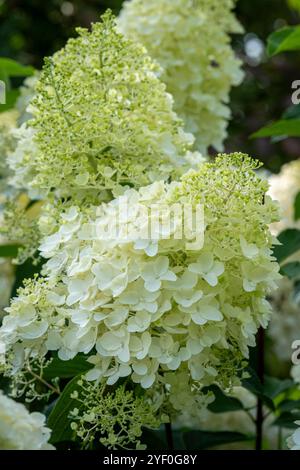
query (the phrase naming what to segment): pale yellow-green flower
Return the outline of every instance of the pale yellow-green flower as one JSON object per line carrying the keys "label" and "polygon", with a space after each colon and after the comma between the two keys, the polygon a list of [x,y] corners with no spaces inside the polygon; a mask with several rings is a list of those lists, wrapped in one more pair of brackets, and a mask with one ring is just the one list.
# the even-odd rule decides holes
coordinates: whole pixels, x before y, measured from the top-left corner
{"label": "pale yellow-green flower", "polygon": [[[265,298],[279,277],[277,264],[272,255],[273,238],[267,226],[277,218],[277,208],[269,197],[265,197],[268,183],[255,175],[254,169],[260,165],[243,154],[220,155],[214,163],[205,163],[183,176],[180,182],[169,184],[158,182],[137,191],[132,189],[110,203],[84,209],[74,206],[62,213],[58,231],[44,238],[40,247],[41,253],[48,260],[44,268],[44,279],[29,282],[7,310],[0,333],[0,343],[7,365],[16,371],[28,355],[43,355],[48,351],[57,351],[62,360],[72,359],[80,352],[87,354],[96,351],[88,359],[95,367],[88,372],[88,380],[104,380],[110,385],[127,376],[147,390],[157,383],[164,383],[170,391],[170,402],[175,409],[180,408],[176,373],[185,373],[187,390],[182,392],[185,397],[204,386],[215,382],[225,389],[237,384],[249,346],[255,346],[255,335],[260,325],[267,327],[271,308]],[[182,220],[175,215],[168,224],[175,203],[181,206],[188,202],[194,215],[200,203],[204,208],[204,244],[190,246],[202,229],[201,222],[177,237]],[[137,230],[158,217],[160,221],[152,235],[142,236]],[[163,209],[161,213],[150,210],[153,206]]]}
{"label": "pale yellow-green flower", "polygon": [[29,104],[33,118],[21,129],[20,142],[15,154],[10,157],[9,164],[14,173],[11,183],[16,187],[26,188],[33,197],[49,197],[54,193],[58,198],[91,199],[96,202],[103,191],[119,190],[125,185],[139,187],[159,178],[168,178],[174,169],[185,163],[184,154],[191,147],[194,137],[183,132],[181,121],[174,112],[172,98],[165,90],[165,86],[157,77],[159,68],[147,54],[144,47],[124,38],[116,29],[111,13],[105,13],[101,22],[93,24],[91,32],[78,27],[78,37],[70,39],[64,48],[47,59],[39,80],[35,85],[35,95]]}
{"label": "pale yellow-green flower", "polygon": [[125,2],[118,21],[118,25],[121,31],[131,38],[138,41],[146,47],[152,58],[158,61],[162,68],[161,78],[167,84],[167,90],[173,95],[176,111],[183,120],[187,131],[193,133],[196,138],[196,148],[206,155],[209,145],[219,151],[223,150],[223,142],[227,134],[226,130],[228,121],[230,117],[230,110],[228,104],[231,87],[240,83],[242,79],[241,62],[236,58],[231,46],[230,33],[242,33],[242,28],[235,17],[232,11],[237,0],[131,0]]}

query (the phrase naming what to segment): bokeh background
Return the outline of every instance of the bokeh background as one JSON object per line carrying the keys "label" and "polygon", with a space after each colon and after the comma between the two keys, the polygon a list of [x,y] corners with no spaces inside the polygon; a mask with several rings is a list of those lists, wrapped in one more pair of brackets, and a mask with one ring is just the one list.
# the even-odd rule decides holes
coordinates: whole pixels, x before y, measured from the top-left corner
{"label": "bokeh background", "polygon": [[[273,142],[268,139],[249,139],[250,135],[270,121],[279,119],[282,114],[291,104],[291,83],[300,78],[300,55],[293,53],[280,54],[272,59],[266,58],[265,47],[267,36],[278,28],[299,23],[300,0],[239,0],[236,12],[245,30],[245,34],[234,37],[234,46],[238,55],[243,59],[246,76],[242,85],[233,89],[231,105],[233,116],[229,129],[229,136],[226,143],[226,151],[239,150],[250,154],[264,161],[267,168],[273,172],[278,172],[283,163],[297,159],[300,153],[300,145],[298,137]],[[38,68],[42,67],[44,57],[61,48],[69,37],[75,35],[75,26],[89,26],[91,22],[97,20],[102,12],[110,8],[117,14],[122,4],[122,0],[74,0],[70,1],[58,0],[0,0],[0,56],[10,57],[24,64],[30,64]]]}

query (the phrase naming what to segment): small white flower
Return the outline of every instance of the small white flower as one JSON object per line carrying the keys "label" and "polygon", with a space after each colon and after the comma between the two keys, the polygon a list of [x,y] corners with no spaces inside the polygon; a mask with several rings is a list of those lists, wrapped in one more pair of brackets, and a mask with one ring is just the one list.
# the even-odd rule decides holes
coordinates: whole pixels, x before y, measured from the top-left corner
{"label": "small white flower", "polygon": [[154,261],[145,265],[144,266],[141,271],[141,276],[145,282],[144,285],[146,290],[150,292],[154,292],[160,290],[162,281],[175,281],[177,278],[176,274],[169,269],[169,261],[167,257],[161,256]]}
{"label": "small white flower", "polygon": [[196,263],[191,263],[188,268],[192,273],[199,274],[202,278],[206,280],[207,283],[213,287],[217,285],[218,281],[218,277],[223,274],[224,270],[224,266],[222,262],[214,261],[212,253],[204,253],[199,256]]}

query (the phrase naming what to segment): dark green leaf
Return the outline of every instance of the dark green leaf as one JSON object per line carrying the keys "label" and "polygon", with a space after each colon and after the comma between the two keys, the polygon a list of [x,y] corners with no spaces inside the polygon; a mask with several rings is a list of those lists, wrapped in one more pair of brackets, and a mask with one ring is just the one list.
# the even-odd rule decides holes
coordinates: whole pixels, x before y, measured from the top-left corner
{"label": "dark green leaf", "polygon": [[291,262],[286,264],[282,266],[280,270],[281,274],[289,278],[290,279],[299,279],[300,277],[300,262],[298,261],[294,262]]}
{"label": "dark green leaf", "polygon": [[284,400],[279,404],[278,408],[279,408],[281,412],[289,412],[295,410],[300,410],[300,400],[294,400],[286,399],[288,400]]}
{"label": "dark green leaf", "polygon": [[296,229],[288,229],[282,232],[281,232],[278,238],[282,245],[276,245],[274,248],[274,255],[279,263],[280,263],[300,249],[300,231]]}
{"label": "dark green leaf", "polygon": [[87,356],[83,354],[78,354],[73,360],[63,361],[56,357],[52,361],[48,367],[44,371],[44,379],[49,380],[57,377],[62,378],[71,378],[78,375],[86,372],[91,369],[93,365],[87,362]]}
{"label": "dark green leaf", "polygon": [[277,418],[276,418],[272,424],[276,426],[279,426],[287,428],[294,429],[298,426],[296,424],[295,426],[295,421],[300,419],[300,412],[296,413],[288,412],[284,412]]}
{"label": "dark green leaf", "polygon": [[17,256],[18,250],[20,246],[18,245],[9,244],[7,245],[0,245],[0,257],[11,257],[13,258]]}
{"label": "dark green leaf", "polygon": [[208,389],[214,393],[215,397],[215,399],[213,403],[212,403],[208,406],[209,410],[215,413],[219,413],[240,410],[244,408],[242,402],[236,398],[225,395],[220,389],[220,388],[215,385],[214,385],[206,389],[208,390]]}
{"label": "dark green leaf", "polygon": [[283,119],[269,124],[251,135],[251,138],[276,137],[274,136],[287,137],[300,137],[300,119]]}
{"label": "dark green leaf", "polygon": [[270,57],[281,52],[285,51],[300,50],[300,29],[299,25],[294,27],[286,27],[275,32],[269,36],[267,43],[267,52]]}
{"label": "dark green leaf", "polygon": [[296,221],[300,219],[300,192],[297,193],[294,204],[294,220]]}
{"label": "dark green leaf", "polygon": [[245,371],[248,372],[249,376],[248,378],[242,380],[242,384],[244,387],[255,395],[259,395],[263,393],[263,387],[256,373],[253,368],[249,367]]}
{"label": "dark green leaf", "polygon": [[146,428],[145,428],[142,433],[141,442],[146,445],[147,445],[147,450],[162,450],[167,448],[167,444],[166,440],[165,431],[163,428],[159,430],[153,430]]}
{"label": "dark green leaf", "polygon": [[12,59],[3,57],[1,58],[0,59],[0,73],[6,75],[10,77],[25,77],[33,75],[34,71],[34,68],[30,66],[25,66],[19,63]]}
{"label": "dark green leaf", "polygon": [[284,113],[282,116],[282,119],[286,120],[287,119],[300,119],[300,104],[296,105],[294,105],[289,107]]}
{"label": "dark green leaf", "polygon": [[289,379],[287,379],[281,380],[275,377],[265,376],[264,380],[263,391],[265,395],[272,399],[276,398],[279,395],[293,386],[293,381]]}
{"label": "dark green leaf", "polygon": [[209,448],[215,446],[237,442],[249,441],[253,439],[253,437],[237,432],[222,431],[218,432],[208,431],[202,431],[188,431],[183,434],[183,439],[187,450],[201,450]]}
{"label": "dark green leaf", "polygon": [[273,411],[275,411],[276,408],[273,402],[272,398],[265,393],[264,387],[261,383],[256,373],[252,368],[248,367],[247,369],[248,373],[249,371],[250,377],[246,379],[243,379],[242,384],[245,388],[251,392],[264,403],[267,407]]}
{"label": "dark green leaf", "polygon": [[67,385],[57,401],[53,409],[48,418],[47,423],[52,431],[51,438],[51,443],[56,443],[56,442],[72,440],[73,432],[70,426],[71,422],[69,416],[71,411],[75,408],[81,409],[82,404],[76,400],[71,398],[71,395],[74,391],[79,390],[78,382],[81,376],[79,375],[71,380]]}

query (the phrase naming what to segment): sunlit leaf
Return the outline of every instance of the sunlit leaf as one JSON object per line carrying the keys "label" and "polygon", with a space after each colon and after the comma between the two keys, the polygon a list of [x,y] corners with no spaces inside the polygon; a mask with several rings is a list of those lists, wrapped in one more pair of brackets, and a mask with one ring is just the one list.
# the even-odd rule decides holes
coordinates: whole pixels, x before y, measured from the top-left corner
{"label": "sunlit leaf", "polygon": [[283,119],[267,125],[251,135],[251,138],[276,137],[274,136],[287,137],[300,137],[300,119]]}
{"label": "sunlit leaf", "polygon": [[287,51],[300,50],[300,29],[299,25],[294,27],[286,27],[279,30],[270,35],[267,42],[267,52],[269,56],[275,55],[281,52]]}
{"label": "sunlit leaf", "polygon": [[14,60],[9,58],[1,57],[0,60],[0,75],[4,74],[8,76],[9,77],[24,77],[33,75],[34,71],[34,68],[30,66],[25,66],[21,64],[20,64]]}

